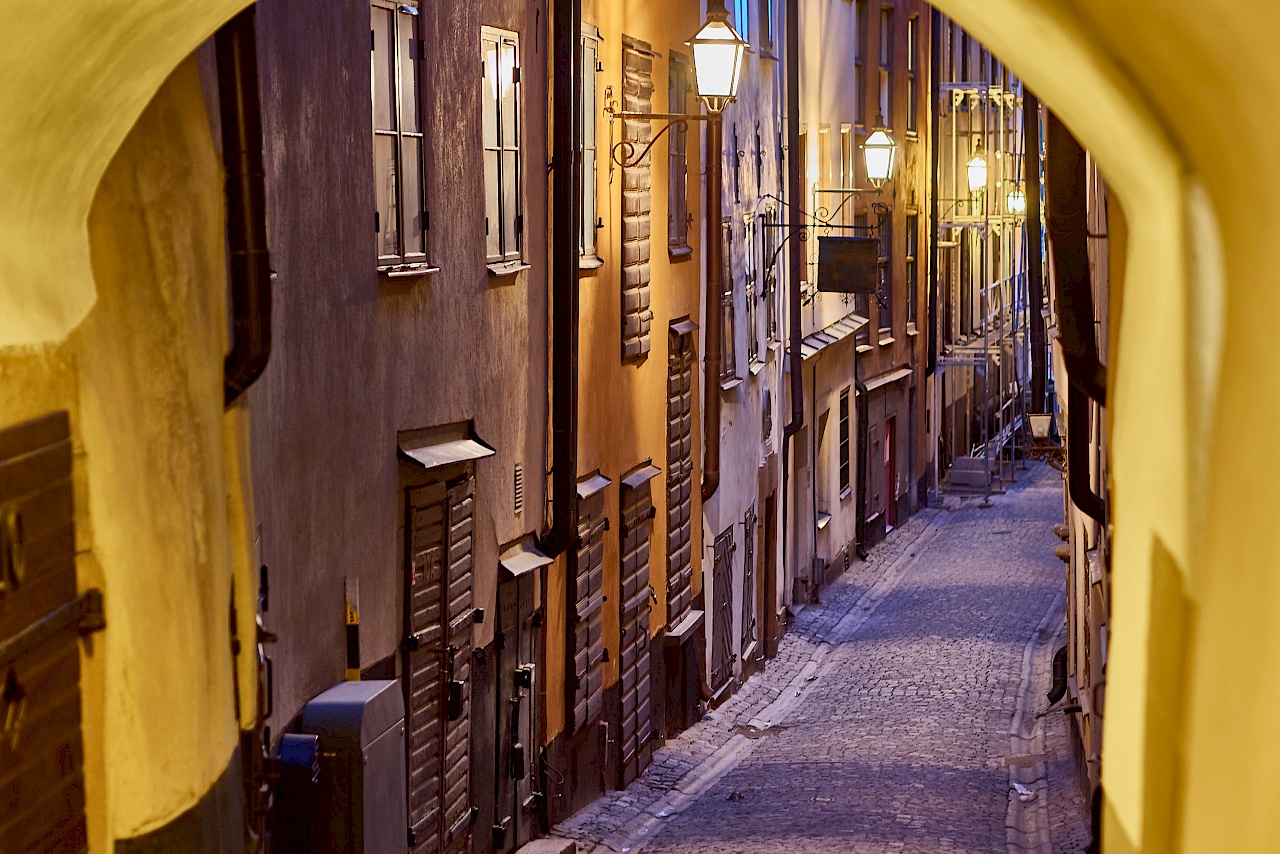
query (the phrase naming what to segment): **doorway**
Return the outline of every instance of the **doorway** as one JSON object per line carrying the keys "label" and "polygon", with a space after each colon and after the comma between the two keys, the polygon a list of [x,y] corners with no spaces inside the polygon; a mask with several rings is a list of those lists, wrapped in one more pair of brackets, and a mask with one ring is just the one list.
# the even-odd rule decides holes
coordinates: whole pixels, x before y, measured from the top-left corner
{"label": "doorway", "polygon": [[504,569],[498,590],[498,618],[495,641],[497,660],[497,690],[495,788],[495,811],[493,829],[494,852],[508,854],[533,839],[535,826],[535,749],[538,684],[535,657],[539,648],[538,633],[542,620],[538,606],[536,584],[537,570],[514,575]]}
{"label": "doorway", "polygon": [[886,422],[883,446],[884,450],[884,493],[886,533],[897,526],[896,467],[896,418],[890,417]]}

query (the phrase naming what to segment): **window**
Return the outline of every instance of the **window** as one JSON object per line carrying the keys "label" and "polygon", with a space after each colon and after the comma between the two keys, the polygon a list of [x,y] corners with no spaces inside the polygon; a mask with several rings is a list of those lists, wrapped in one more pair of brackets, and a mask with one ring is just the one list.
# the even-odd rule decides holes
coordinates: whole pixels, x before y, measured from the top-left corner
{"label": "window", "polygon": [[909,214],[906,218],[906,286],[907,308],[907,323],[913,326],[917,323],[917,302],[918,298],[917,259],[919,255],[918,232],[918,214]]}
{"label": "window", "polygon": [[[840,137],[840,167],[839,186],[841,190],[855,187],[856,183],[853,139],[851,125],[845,124],[841,126]],[[834,204],[841,208],[841,224],[848,224],[853,214],[853,199],[842,194],[839,198],[833,200]]]}
{"label": "window", "polygon": [[749,19],[749,8],[752,0],[734,0],[733,25],[744,41],[751,42]]}
{"label": "window", "polygon": [[850,387],[841,390],[839,401],[839,482],[841,499],[847,497],[851,492],[850,420]]}
{"label": "window", "polygon": [[766,307],[766,338],[770,341],[779,340],[777,293],[777,227],[777,210],[775,205],[771,204],[765,207],[764,216],[765,222],[762,231],[761,269],[763,270],[764,296]]}
{"label": "window", "polygon": [[918,128],[918,103],[917,76],[918,30],[919,18],[914,16],[908,19],[907,26],[907,81],[906,128],[908,132],[916,132]]}
{"label": "window", "polygon": [[869,33],[869,25],[867,0],[856,0],[856,24],[857,28],[855,62],[855,122],[861,126],[866,126],[866,87],[867,83],[865,67],[867,59],[867,53]]}
{"label": "window", "polygon": [[970,82],[970,55],[971,51],[969,34],[962,32],[960,43],[960,81],[965,82]]}
{"label": "window", "polygon": [[419,75],[422,43],[417,30],[418,11],[415,5],[377,2],[371,7],[371,69],[375,195],[375,224],[378,264],[382,269],[414,263],[423,264],[426,259],[425,231],[427,221],[424,200],[424,138],[419,97],[420,89]]}
{"label": "window", "polygon": [[893,13],[892,9],[881,9],[879,40],[879,113],[886,127],[893,127],[892,102],[892,69]]}
{"label": "window", "polygon": [[582,39],[582,152],[582,215],[580,239],[580,253],[585,259],[597,256],[596,234],[597,216],[597,130],[596,126],[597,104],[596,78],[598,65],[599,35],[594,27],[585,27]]}
{"label": "window", "polygon": [[741,204],[741,178],[740,173],[741,159],[739,155],[740,150],[736,123],[731,128],[732,145],[731,154],[732,160],[734,200],[735,204]]}
{"label": "window", "polygon": [[482,29],[482,50],[484,73],[482,100],[484,159],[484,184],[486,212],[486,260],[491,264],[520,260],[523,220],[521,215],[520,172],[520,124],[518,38],[516,34],[486,27]]}
{"label": "window", "polygon": [[893,271],[892,248],[892,213],[880,213],[878,217],[878,231],[880,239],[878,254],[879,285],[878,302],[879,329],[881,333],[891,333],[893,325]]}
{"label": "window", "polygon": [[722,299],[723,321],[721,336],[721,378],[722,382],[737,378],[732,269],[732,221],[726,218],[722,224]]}
{"label": "window", "polygon": [[[687,125],[673,124],[668,132],[668,199],[669,249],[684,255],[689,250],[688,240],[689,215],[688,210],[687,151]],[[689,59],[672,51],[669,57],[668,76],[668,111],[672,113],[683,113],[687,111],[687,100],[690,89]]]}
{"label": "window", "polygon": [[747,350],[748,363],[756,363],[759,359],[757,320],[757,268],[755,262],[755,254],[757,223],[753,214],[744,216],[743,266],[745,279]]}
{"label": "window", "polygon": [[761,50],[767,52],[772,52],[775,38],[774,29],[775,21],[773,0],[759,0],[759,10],[758,39]]}

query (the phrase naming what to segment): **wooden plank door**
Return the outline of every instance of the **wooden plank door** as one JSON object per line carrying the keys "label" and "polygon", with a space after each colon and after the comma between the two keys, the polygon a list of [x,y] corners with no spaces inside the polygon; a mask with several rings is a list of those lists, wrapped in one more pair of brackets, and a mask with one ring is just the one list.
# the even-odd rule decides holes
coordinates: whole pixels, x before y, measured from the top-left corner
{"label": "wooden plank door", "polygon": [[741,628],[740,653],[743,658],[743,667],[747,666],[746,656],[750,654],[756,642],[756,630],[757,626],[756,609],[757,582],[755,549],[758,523],[755,505],[746,512],[744,519],[744,556],[740,624]]}
{"label": "wooden plank door", "polygon": [[77,596],[71,447],[68,417],[62,412],[0,431],[0,806],[0,852],[87,852],[78,638],[76,633],[101,628],[101,601],[95,590]]}
{"label": "wooden plank door", "polygon": [[495,816],[493,828],[494,851],[501,854],[513,851],[532,838],[534,827],[533,791],[535,751],[532,741],[535,730],[533,719],[536,696],[534,657],[534,575],[525,574],[501,581],[498,592],[498,621],[495,640],[498,661],[497,678],[497,719],[495,777]]}
{"label": "wooden plank door", "polygon": [[733,652],[734,636],[732,625],[733,606],[732,585],[732,556],[735,548],[733,540],[733,527],[732,525],[716,538],[714,545],[712,591],[713,630],[711,660],[712,692],[717,695],[733,678],[732,664],[736,657]]}
{"label": "wooden plank door", "polygon": [[406,638],[404,644],[404,685],[408,730],[406,738],[410,835],[414,854],[429,854],[466,847],[471,821],[469,788],[469,677],[471,642],[472,479],[448,486],[440,483],[407,490],[407,538],[409,546],[406,586]]}
{"label": "wooden plank door", "polygon": [[607,526],[602,491],[579,502],[578,547],[573,555],[573,652],[570,706],[572,711],[572,725],[574,732],[600,718],[603,701],[603,672],[604,650],[603,627],[603,535]]}
{"label": "wooden plank door", "polygon": [[897,523],[896,490],[896,453],[895,418],[889,418],[886,423],[884,447],[885,497],[885,517],[887,528],[894,528]]}
{"label": "wooden plank door", "polygon": [[650,540],[654,508],[649,481],[632,488],[623,485],[622,498],[620,621],[621,633],[619,673],[621,701],[620,761],[619,765],[620,787],[624,788],[648,766],[652,756],[652,712],[650,690],[650,606],[652,594],[650,583]]}
{"label": "wooden plank door", "polygon": [[668,442],[666,485],[667,493],[667,626],[676,627],[692,608],[692,578],[693,570],[691,536],[693,470],[691,440],[692,376],[693,356],[691,335],[672,332],[670,337],[668,384],[667,436]]}

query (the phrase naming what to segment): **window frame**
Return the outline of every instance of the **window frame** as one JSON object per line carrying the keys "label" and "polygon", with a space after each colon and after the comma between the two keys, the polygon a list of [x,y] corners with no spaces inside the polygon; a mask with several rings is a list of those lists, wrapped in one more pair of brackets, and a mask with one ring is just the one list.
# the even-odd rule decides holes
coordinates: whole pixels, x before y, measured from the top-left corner
{"label": "window frame", "polygon": [[[482,179],[488,205],[488,193],[493,192],[497,194],[498,228],[498,254],[491,254],[489,250],[491,224],[486,207],[485,260],[491,271],[501,272],[514,265],[521,265],[523,261],[524,190],[523,185],[523,107],[521,93],[521,78],[520,35],[515,32],[486,26],[481,28],[481,53],[484,73],[482,87],[494,86],[490,76],[487,44],[494,44],[500,72],[503,46],[510,46],[512,50],[512,105],[516,114],[511,125],[515,138],[514,144],[510,144],[504,139],[503,128],[505,121],[502,104],[503,98],[495,96],[493,101],[496,111],[495,124],[497,143],[493,146],[483,139],[484,116],[481,121],[482,147],[486,160]],[[507,155],[513,155],[515,173],[512,185],[514,200],[514,218],[508,223],[507,200],[504,193],[505,177],[504,161]],[[492,151],[497,153],[496,181],[491,185],[488,170],[488,156]],[[507,230],[509,224],[514,247],[507,245]],[[482,91],[481,110],[485,109],[485,99]]]}
{"label": "window frame", "polygon": [[775,27],[774,4],[773,0],[759,0],[758,12],[758,42],[762,53],[772,54],[775,46]]}
{"label": "window frame", "polygon": [[851,447],[851,387],[847,386],[840,391],[838,417],[839,428],[838,463],[838,480],[841,500],[848,498],[852,492]]}
{"label": "window frame", "polygon": [[877,327],[882,336],[887,332],[892,336],[893,326],[893,291],[894,287],[893,262],[893,213],[880,213],[877,225],[879,244],[878,270],[880,282],[877,291]]}
{"label": "window frame", "polygon": [[[870,341],[870,301],[867,293],[854,293],[853,305],[855,314],[867,320],[855,333],[855,347],[869,347]],[[859,236],[871,236],[868,214],[864,211],[855,212],[854,219],[855,234]]]}
{"label": "window frame", "polygon": [[907,302],[907,322],[909,330],[914,330],[918,321],[918,283],[919,233],[919,212],[909,212],[906,216],[905,229],[906,290]]}
{"label": "window frame", "polygon": [[[597,112],[598,92],[599,52],[602,38],[597,27],[584,23],[582,27],[580,50],[583,84],[582,110],[579,118],[582,143],[579,152],[582,164],[582,189],[579,246],[580,261],[587,262],[589,266],[598,266],[599,252],[597,225],[599,212],[598,169],[599,165]],[[592,156],[588,162],[588,152]]]}
{"label": "window frame", "polygon": [[766,303],[766,341],[771,343],[779,340],[777,289],[778,272],[777,267],[777,239],[776,235],[777,207],[775,203],[770,203],[765,206],[763,215],[764,224],[761,236],[761,265],[763,285],[763,298]]}
{"label": "window frame", "polygon": [[878,48],[879,90],[879,114],[886,128],[890,129],[894,126],[893,115],[893,82],[892,78],[893,46],[893,7],[882,6],[880,12]]}
{"label": "window frame", "polygon": [[856,20],[855,79],[855,125],[861,128],[867,127],[867,83],[866,68],[869,43],[869,0],[856,0],[855,7]]}
{"label": "window frame", "polygon": [[736,352],[735,316],[732,257],[733,253],[732,241],[733,221],[731,217],[722,219],[721,229],[722,249],[722,308],[723,320],[721,334],[721,373],[720,380],[723,385],[738,380]]}
{"label": "window frame", "polygon": [[[670,255],[677,257],[688,257],[692,252],[689,241],[689,230],[690,224],[688,182],[688,125],[674,123],[668,132],[668,250]],[[688,97],[692,91],[691,76],[692,68],[690,58],[674,50],[668,53],[668,111],[674,114],[687,113]]]}
{"label": "window frame", "polygon": [[751,42],[750,29],[750,10],[751,0],[733,0],[733,11],[732,22],[734,27],[743,40],[749,43]]}
{"label": "window frame", "polygon": [[906,133],[914,135],[918,133],[918,83],[917,79],[919,44],[919,17],[915,15],[910,15],[907,21],[907,63],[906,68],[907,98],[905,124]]}
{"label": "window frame", "polygon": [[743,254],[744,262],[747,347],[747,362],[751,365],[761,361],[757,326],[758,316],[756,304],[759,298],[757,287],[757,268],[755,262],[755,251],[758,228],[756,215],[752,213],[743,214]]}
{"label": "window frame", "polygon": [[[375,190],[375,266],[380,273],[390,274],[431,270],[429,263],[429,214],[427,200],[427,124],[423,101],[423,52],[426,43],[422,36],[418,2],[395,3],[388,0],[370,0],[371,60],[370,70],[371,120]],[[378,32],[375,17],[377,9],[389,13],[392,78],[388,81],[393,102],[388,105],[391,128],[379,128]],[[390,209],[394,223],[395,252],[384,252],[385,223],[376,190],[379,137],[392,139],[392,205]],[[416,235],[421,251],[406,251],[405,201],[410,190],[405,183],[405,139],[417,140],[419,152],[416,172],[421,226]],[[404,73],[407,66],[414,74],[412,105],[415,130],[407,130]],[[400,35],[406,23],[413,28],[409,39],[410,55],[403,57],[405,42]]]}

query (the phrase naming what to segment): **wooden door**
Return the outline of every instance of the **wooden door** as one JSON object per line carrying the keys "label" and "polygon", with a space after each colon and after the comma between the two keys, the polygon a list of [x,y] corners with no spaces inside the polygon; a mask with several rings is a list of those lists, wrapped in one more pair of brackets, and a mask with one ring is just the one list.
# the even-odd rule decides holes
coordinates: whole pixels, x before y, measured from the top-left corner
{"label": "wooden door", "polygon": [[449,485],[437,484],[408,490],[406,527],[409,546],[406,586],[406,638],[404,644],[404,688],[408,724],[406,737],[410,834],[414,854],[464,850],[468,847],[472,820],[469,785],[471,627],[473,623],[472,590],[473,480],[468,477]]}
{"label": "wooden door", "polygon": [[746,657],[751,654],[756,642],[757,619],[756,614],[757,581],[756,564],[756,544],[758,523],[756,509],[754,505],[746,512],[744,519],[744,547],[743,578],[740,623],[741,629],[740,654],[743,658],[743,667],[747,664]]}
{"label": "wooden door", "polygon": [[896,490],[896,453],[895,418],[889,418],[886,423],[884,444],[884,473],[885,519],[887,528],[894,528],[897,523]]}
{"label": "wooden door", "polygon": [[602,491],[579,501],[578,547],[573,554],[572,591],[574,610],[572,617],[573,642],[572,677],[569,682],[572,725],[574,732],[600,718],[603,704],[603,672],[604,650],[603,627],[603,536],[607,524]]}
{"label": "wooden door", "polygon": [[77,596],[71,449],[68,418],[63,412],[0,431],[0,806],[0,852],[87,852],[78,638],[77,634],[102,628],[101,597],[96,589]]}
{"label": "wooden door", "polygon": [[494,850],[500,854],[513,851],[532,838],[533,827],[534,733],[533,718],[536,695],[533,631],[534,575],[526,574],[502,581],[498,591],[498,623],[496,628],[495,645],[498,660],[497,677],[497,717],[495,780],[495,815],[493,827]]}
{"label": "wooden door", "polygon": [[649,482],[633,487],[624,486],[622,492],[621,573],[619,612],[621,631],[619,669],[621,709],[621,729],[618,741],[620,752],[620,787],[624,788],[648,766],[652,756],[652,714],[650,684],[650,608],[652,589],[649,582],[651,523],[654,509]]}
{"label": "wooden door", "polygon": [[779,633],[777,605],[778,597],[778,586],[776,554],[777,550],[776,536],[777,522],[777,495],[776,490],[767,497],[765,504],[765,518],[763,528],[763,606],[765,654],[769,659],[776,656]]}
{"label": "wooden door", "polygon": [[672,332],[670,338],[668,382],[667,436],[668,444],[666,481],[667,497],[667,626],[676,627],[692,610],[692,580],[693,568],[691,539],[692,525],[691,520],[693,481],[693,468],[691,443],[692,379],[693,356],[691,335]]}
{"label": "wooden door", "polygon": [[734,642],[732,623],[733,608],[732,581],[733,525],[717,537],[714,544],[712,591],[713,599],[710,608],[713,614],[713,631],[711,657],[711,691],[717,695],[733,678],[732,664],[736,657],[733,652]]}

